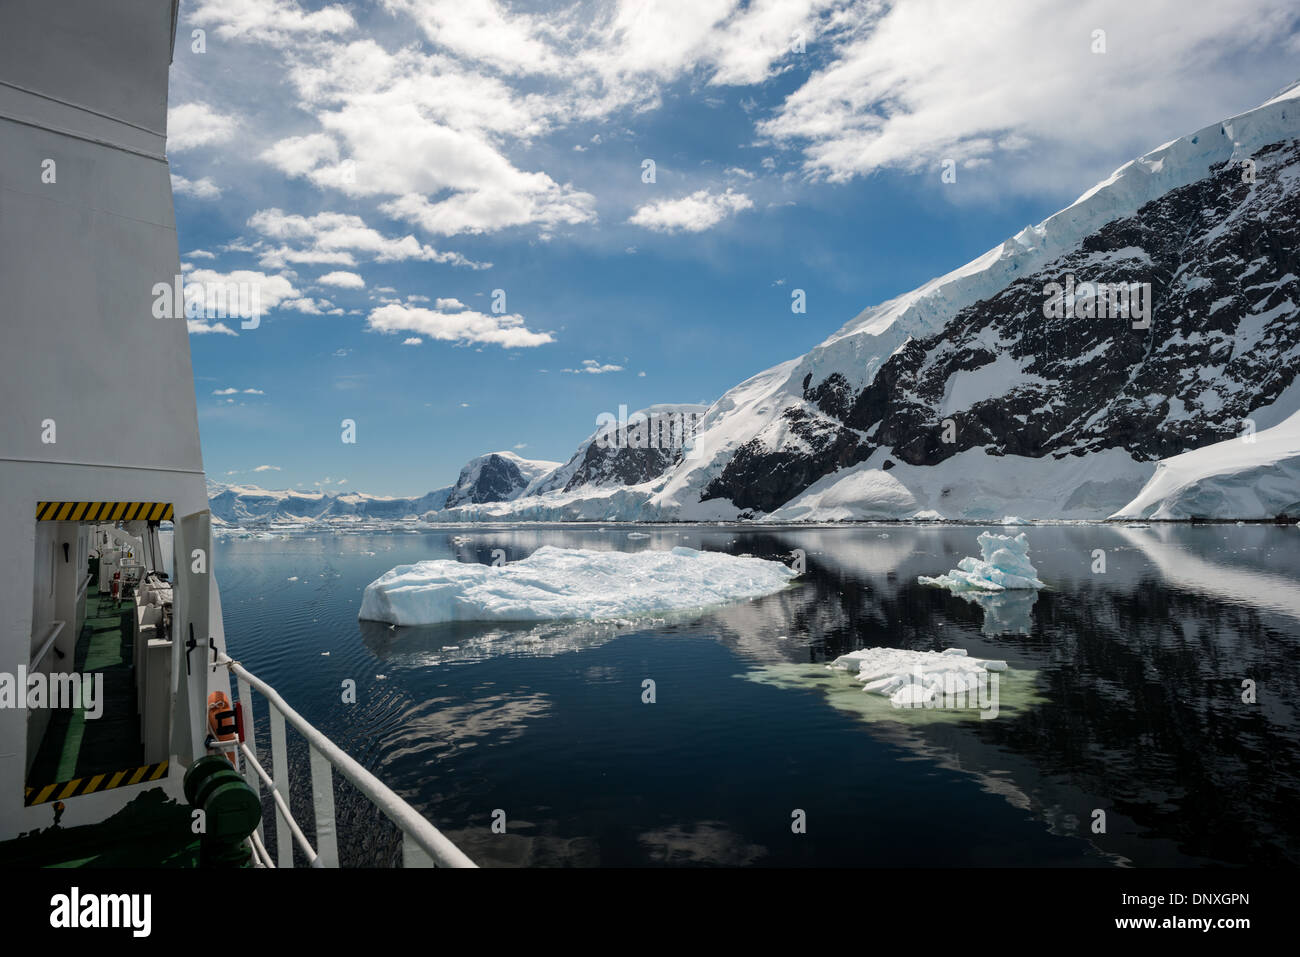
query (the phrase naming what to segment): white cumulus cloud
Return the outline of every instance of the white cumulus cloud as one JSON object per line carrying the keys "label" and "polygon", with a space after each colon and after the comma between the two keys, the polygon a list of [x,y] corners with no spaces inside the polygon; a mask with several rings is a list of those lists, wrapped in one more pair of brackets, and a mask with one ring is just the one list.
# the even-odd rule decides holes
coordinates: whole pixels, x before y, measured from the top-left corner
{"label": "white cumulus cloud", "polygon": [[368,326],[373,330],[385,333],[405,332],[418,334],[435,340],[500,345],[507,348],[534,347],[555,341],[550,333],[527,330],[523,317],[517,314],[497,315],[468,310],[449,313],[397,303],[380,306],[372,310],[367,319]]}
{"label": "white cumulus cloud", "polygon": [[601,374],[624,371],[624,366],[613,364],[602,364],[595,360],[588,359],[583,361],[581,368],[573,369],[563,369],[562,372],[580,374]]}
{"label": "white cumulus cloud", "polygon": [[169,152],[181,152],[203,146],[223,145],[231,140],[237,131],[238,121],[232,116],[221,113],[204,103],[193,102],[169,108],[168,115],[167,148]]}
{"label": "white cumulus cloud", "polygon": [[349,289],[360,289],[365,288],[365,282],[362,276],[354,272],[342,271],[332,271],[319,277],[318,282],[325,285],[329,285]]}
{"label": "white cumulus cloud", "polygon": [[730,215],[753,207],[753,201],[745,194],[729,189],[722,193],[713,193],[707,190],[699,190],[687,196],[643,205],[629,218],[627,222],[656,231],[667,232],[683,231],[690,232],[699,232],[712,227]]}
{"label": "white cumulus cloud", "polygon": [[224,323],[197,319],[187,319],[187,331],[191,334],[220,334],[238,336],[238,334]]}
{"label": "white cumulus cloud", "polygon": [[201,200],[212,200],[221,197],[221,189],[210,177],[204,177],[198,180],[191,180],[173,173],[171,177],[172,189],[175,194],[189,196]]}

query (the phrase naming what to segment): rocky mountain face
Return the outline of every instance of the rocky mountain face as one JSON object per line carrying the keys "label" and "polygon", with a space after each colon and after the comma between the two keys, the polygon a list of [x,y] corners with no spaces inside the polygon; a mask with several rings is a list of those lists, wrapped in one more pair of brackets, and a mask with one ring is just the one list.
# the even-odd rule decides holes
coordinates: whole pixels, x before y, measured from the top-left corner
{"label": "rocky mountain face", "polygon": [[767,370],[729,391],[711,407],[700,428],[697,459],[676,465],[647,504],[667,518],[712,519],[826,520],[880,518],[1108,517],[1129,503],[1152,477],[1159,460],[1280,423],[1299,408],[1300,296],[1300,84],[1253,110],[1173,141],[1125,165],[1070,206],[965,266],[862,313],[806,355]]}
{"label": "rocky mountain face", "polygon": [[[841,371],[803,376],[800,404],[782,412],[790,428],[781,442],[748,439],[704,490],[702,499],[726,498],[745,511],[772,512],[824,475],[884,452],[884,470],[899,462],[930,467],[971,448],[990,456],[1065,459],[1120,447],[1138,462],[1151,462],[1241,434],[1255,409],[1273,404],[1296,378],[1300,347],[1300,144],[1295,139],[1267,144],[1253,153],[1253,174],[1235,158],[1217,164],[1205,179],[1177,188],[1084,236],[1075,248],[960,310],[938,332],[909,339],[885,359],[869,383],[857,389]],[[1089,300],[1085,283],[1120,292]]]}
{"label": "rocky mountain face", "polygon": [[586,439],[566,463],[545,476],[526,491],[526,496],[540,496],[556,492],[574,492],[586,487],[635,486],[654,481],[681,462],[689,452],[697,426],[709,407],[696,404],[659,404],[619,418],[609,415],[593,434]]}
{"label": "rocky mountain face", "polygon": [[560,465],[556,462],[525,459],[511,452],[494,452],[473,459],[463,468],[444,505],[447,509],[462,505],[509,501],[516,498],[538,479],[552,472]]}

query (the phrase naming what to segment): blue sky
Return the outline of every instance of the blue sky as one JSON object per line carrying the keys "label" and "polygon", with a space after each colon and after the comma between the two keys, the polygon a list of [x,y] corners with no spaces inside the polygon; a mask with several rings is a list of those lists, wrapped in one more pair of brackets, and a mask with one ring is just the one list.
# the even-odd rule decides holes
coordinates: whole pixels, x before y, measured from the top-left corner
{"label": "blue sky", "polygon": [[[604,413],[662,402],[710,402],[747,377],[806,351],[863,309],[960,265],[1067,204],[1130,157],[1257,104],[1300,76],[1300,28],[1291,2],[1041,2],[1026,0],[902,3],[802,0],[578,3],[419,0],[326,4],[273,0],[183,0],[172,73],[169,142],[183,267],[192,280],[257,283],[264,312],[255,330],[218,317],[189,323],[205,463],[210,479],[282,488],[416,495],[451,482],[467,458],[506,448],[530,458],[565,460]],[[341,442],[341,419],[356,420],[357,444]],[[791,313],[792,290],[805,291],[807,313]],[[644,160],[655,161],[654,183],[643,182]],[[493,312],[494,290],[504,290],[504,312]]]}

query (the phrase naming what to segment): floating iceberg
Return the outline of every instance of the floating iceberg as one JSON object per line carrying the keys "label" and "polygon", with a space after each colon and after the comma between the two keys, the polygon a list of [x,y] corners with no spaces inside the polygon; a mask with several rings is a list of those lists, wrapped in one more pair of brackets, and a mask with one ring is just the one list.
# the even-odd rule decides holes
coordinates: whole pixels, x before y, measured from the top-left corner
{"label": "floating iceberg", "polygon": [[964,649],[950,648],[940,653],[877,647],[853,652],[839,657],[828,667],[857,672],[856,679],[864,684],[863,691],[887,697],[896,708],[913,707],[931,708],[944,707],[979,708],[988,717],[996,716],[998,705],[998,678],[991,673],[1007,671],[1006,661],[970,658]]}
{"label": "floating iceberg", "polygon": [[399,625],[424,625],[450,621],[533,621],[567,619],[608,619],[654,612],[691,609],[767,595],[782,590],[797,573],[778,562],[678,547],[668,551],[617,552],[543,546],[521,561],[500,566],[433,560],[395,567],[365,588],[359,618]]}
{"label": "floating iceberg", "polygon": [[918,583],[943,586],[954,592],[978,591],[989,592],[1023,589],[1040,589],[1046,586],[1037,577],[1036,569],[1028,560],[1028,540],[1023,532],[1014,537],[983,532],[978,537],[982,558],[964,557],[958,564],[958,568],[938,577],[918,576]]}

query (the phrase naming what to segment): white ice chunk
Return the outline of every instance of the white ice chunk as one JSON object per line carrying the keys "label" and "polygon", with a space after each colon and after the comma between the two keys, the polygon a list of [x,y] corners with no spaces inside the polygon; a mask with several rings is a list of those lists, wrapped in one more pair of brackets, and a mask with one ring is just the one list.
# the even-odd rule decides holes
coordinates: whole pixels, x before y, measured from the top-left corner
{"label": "white ice chunk", "polygon": [[888,696],[908,682],[903,675],[890,675],[885,677],[866,683],[863,690],[867,692],[880,694]]}
{"label": "white ice chunk", "polygon": [[950,648],[942,652],[922,651],[877,647],[853,652],[839,657],[830,664],[832,668],[856,672],[856,679],[863,682],[865,692],[888,697],[896,708],[950,706],[985,707],[990,690],[991,672],[1008,670],[1006,662],[973,658],[963,649]]}
{"label": "white ice chunk", "polygon": [[1038,589],[1045,587],[1028,557],[1028,540],[1023,532],[1014,537],[984,532],[978,536],[982,559],[968,557],[960,560],[957,568],[937,578],[918,576],[919,583],[938,585],[955,592],[976,591],[1000,592],[1005,590]]}
{"label": "white ice chunk", "polygon": [[935,693],[933,689],[916,684],[906,684],[891,696],[891,703],[896,707],[913,707],[927,703],[934,699]]}
{"label": "white ice chunk", "polygon": [[496,566],[435,559],[394,568],[366,587],[358,618],[400,625],[417,625],[453,621],[604,619],[659,611],[692,609],[771,594],[782,589],[797,573],[778,562],[680,547],[667,551],[617,552],[543,546],[522,561]]}

